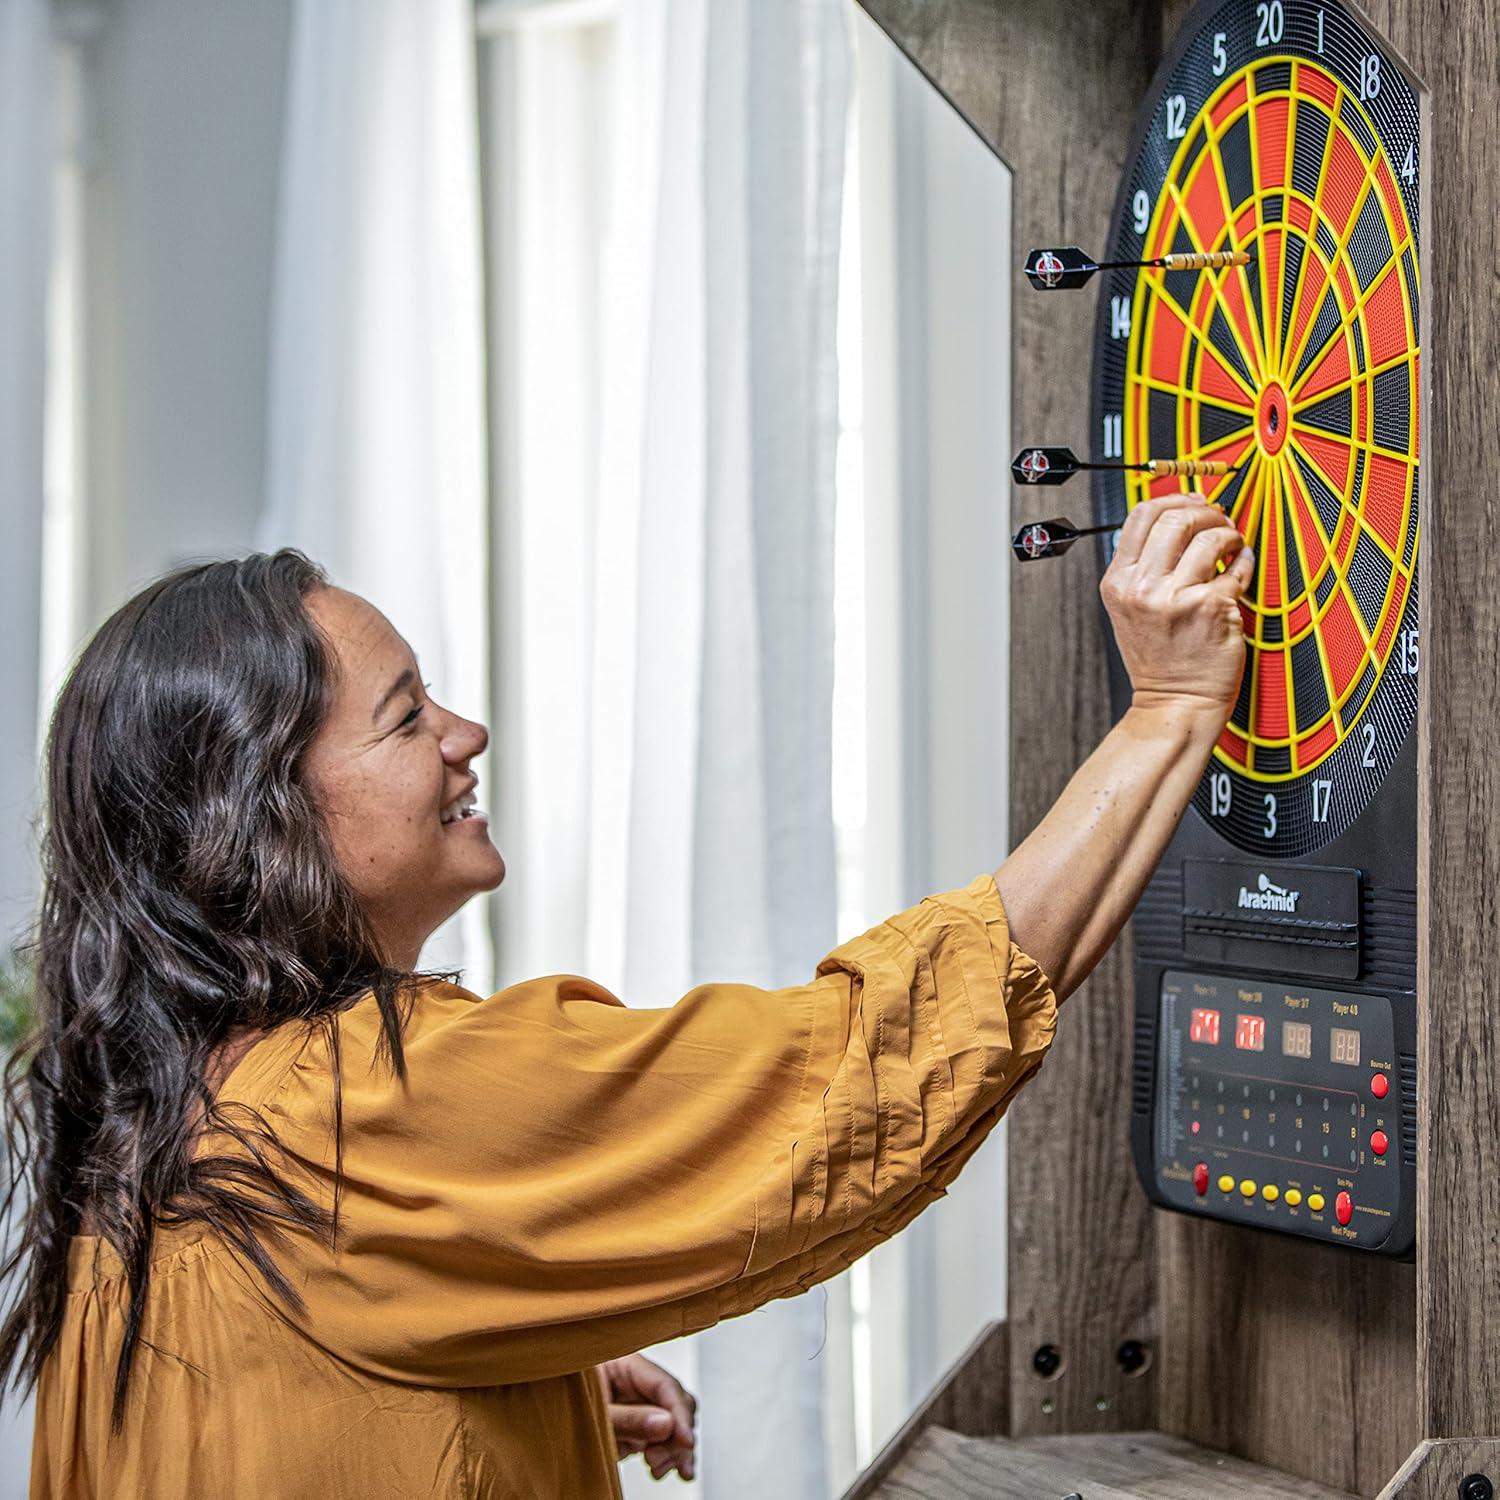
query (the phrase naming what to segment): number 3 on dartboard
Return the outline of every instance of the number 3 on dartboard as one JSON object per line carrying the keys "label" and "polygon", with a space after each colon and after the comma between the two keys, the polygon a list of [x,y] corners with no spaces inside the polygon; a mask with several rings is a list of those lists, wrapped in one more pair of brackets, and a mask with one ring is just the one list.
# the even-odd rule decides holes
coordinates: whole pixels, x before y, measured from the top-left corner
{"label": "number 3 on dartboard", "polygon": [[1277,799],[1274,794],[1268,793],[1263,797],[1263,805],[1265,812],[1265,822],[1263,826],[1263,837],[1268,840],[1274,838],[1278,827],[1277,814]]}

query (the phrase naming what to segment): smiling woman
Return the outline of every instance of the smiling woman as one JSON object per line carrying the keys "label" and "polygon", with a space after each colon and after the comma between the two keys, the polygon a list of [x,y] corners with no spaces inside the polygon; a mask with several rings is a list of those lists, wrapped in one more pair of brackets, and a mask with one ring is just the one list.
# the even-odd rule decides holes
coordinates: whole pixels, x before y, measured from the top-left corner
{"label": "smiling woman", "polygon": [[0,1371],[38,1380],[33,1496],[573,1496],[619,1494],[616,1458],[641,1451],[654,1473],[694,1471],[692,1398],[635,1351],[801,1291],[841,1271],[940,1197],[1046,1054],[1057,1008],[1112,941],[1179,819],[1235,696],[1245,653],[1234,602],[1250,573],[1238,532],[1196,496],[1139,506],[1125,526],[1105,591],[1139,699],[1036,830],[999,870],[893,917],[830,952],[807,982],[774,991],[737,983],[701,984],[668,1009],[630,1009],[589,979],[554,974],[484,997],[413,967],[432,930],[506,871],[471,800],[487,731],[429,698],[410,649],[380,613],[292,550],[182,569],[151,585],[115,614],[84,649],[58,700],[47,751],[45,887],[36,940],[40,1030],[14,1066],[8,1123],[24,1230],[3,1269],[19,1297],[0,1334]]}
{"label": "smiling woman", "polygon": [[307,611],[333,648],[340,680],[327,718],[308,750],[305,771],[318,796],[335,853],[392,962],[414,969],[425,938],[474,894],[497,887],[504,877],[505,864],[488,836],[488,819],[474,804],[477,779],[469,764],[489,743],[486,729],[441,707],[428,696],[410,648],[380,612],[358,596],[330,586],[313,592]]}

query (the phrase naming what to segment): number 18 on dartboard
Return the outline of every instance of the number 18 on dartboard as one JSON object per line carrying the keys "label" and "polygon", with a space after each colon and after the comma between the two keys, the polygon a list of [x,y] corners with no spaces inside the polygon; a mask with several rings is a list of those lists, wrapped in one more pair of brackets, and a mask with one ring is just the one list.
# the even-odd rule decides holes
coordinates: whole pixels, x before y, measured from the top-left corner
{"label": "number 18 on dartboard", "polygon": [[[1242,607],[1249,659],[1239,698],[1181,830],[1138,912],[1134,1151],[1143,1185],[1163,1206],[1383,1253],[1411,1254],[1415,1219],[1415,775],[1419,633],[1420,109],[1414,82],[1366,23],[1341,4],[1203,0],[1191,14],[1143,104],[1098,279],[1093,426],[1102,454],[1119,465],[1092,472],[1095,523],[1117,527],[1132,507],[1183,482],[1141,465],[1165,457],[1211,465],[1194,484],[1224,508],[1255,548],[1256,574]],[[1115,662],[1116,710],[1123,711],[1129,684]]]}

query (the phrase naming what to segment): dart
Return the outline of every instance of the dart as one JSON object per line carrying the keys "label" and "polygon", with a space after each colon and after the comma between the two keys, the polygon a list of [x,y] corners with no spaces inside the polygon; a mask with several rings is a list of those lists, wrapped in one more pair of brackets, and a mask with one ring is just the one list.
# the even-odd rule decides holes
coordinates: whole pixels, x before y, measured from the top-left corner
{"label": "dart", "polygon": [[[1059,517],[1030,523],[1021,528],[1012,539],[1012,548],[1017,558],[1024,562],[1062,555],[1079,539],[1120,530],[1121,522],[1077,529],[1067,518]],[[1209,505],[1218,505],[1218,501],[1208,501]]]}
{"label": "dart", "polygon": [[1076,473],[1087,470],[1142,472],[1155,477],[1176,477],[1191,478],[1224,476],[1233,471],[1233,466],[1223,461],[1183,459],[1146,460],[1138,463],[1109,462],[1099,463],[1080,461],[1068,447],[1039,447],[1024,450],[1017,455],[1011,466],[1013,475],[1018,482],[1029,484],[1058,485],[1064,483]]}
{"label": "dart", "polygon": [[1177,252],[1152,259],[1095,263],[1078,246],[1032,250],[1023,268],[1033,287],[1039,290],[1066,290],[1084,286],[1098,271],[1105,270],[1144,267],[1172,271],[1211,270],[1252,264],[1253,258],[1249,251]]}
{"label": "dart", "polygon": [[1108,525],[1077,529],[1065,518],[1053,518],[1048,520],[1029,523],[1018,531],[1012,541],[1013,551],[1019,560],[1024,562],[1062,555],[1080,538],[1117,530],[1118,525]]}

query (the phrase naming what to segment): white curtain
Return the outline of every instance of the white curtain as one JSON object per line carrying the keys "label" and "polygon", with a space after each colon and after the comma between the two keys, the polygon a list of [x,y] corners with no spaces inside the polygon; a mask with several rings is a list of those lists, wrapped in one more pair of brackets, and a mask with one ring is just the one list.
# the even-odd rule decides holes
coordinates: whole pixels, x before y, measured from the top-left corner
{"label": "white curtain", "polygon": [[[517,262],[492,267],[515,312],[500,389],[502,565],[497,622],[504,787],[499,826],[512,871],[500,903],[502,978],[577,966],[637,1005],[664,1005],[702,979],[727,978],[776,986],[802,981],[837,939],[830,785],[834,459],[837,430],[835,323],[840,198],[849,76],[846,0],[631,0],[609,27],[616,104],[603,146],[592,145],[588,100],[571,113],[582,159],[601,153],[613,195],[603,226],[598,350],[546,294],[557,265],[530,263],[524,243],[552,244],[546,225],[577,226],[578,202],[557,194],[558,172],[527,178],[536,151],[500,152],[494,170],[503,213],[523,218]],[[823,1393],[824,1298],[814,1294],[721,1326],[667,1356],[702,1398],[702,1494],[820,1500],[829,1493]],[[537,448],[565,455],[589,437],[557,431],[573,412],[585,428],[591,389],[599,394],[597,463],[551,488]],[[552,423],[502,414],[543,400],[535,381],[568,404]],[[498,62],[491,79],[537,77],[533,67]],[[541,32],[508,43],[544,52],[558,42]]]}
{"label": "white curtain", "polygon": [[45,0],[0,0],[0,215],[0,536],[0,625],[5,645],[0,654],[0,701],[6,705],[0,740],[0,958],[22,932],[36,899],[37,724],[44,495],[44,411],[52,142],[49,91],[51,64],[49,7]]}
{"label": "white curtain", "polygon": [[[438,699],[471,717],[487,716],[487,555],[483,329],[473,13],[468,0],[296,0],[293,25],[272,312],[266,506],[257,537],[262,548],[297,545],[330,569],[335,582],[371,598],[410,641]],[[474,902],[427,945],[424,963],[465,966],[468,982],[485,988],[492,979],[483,905]]]}

